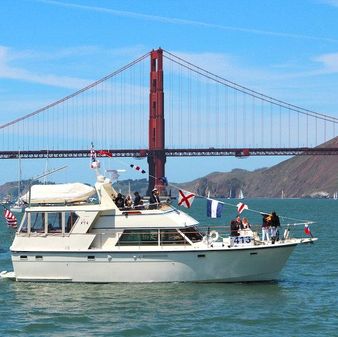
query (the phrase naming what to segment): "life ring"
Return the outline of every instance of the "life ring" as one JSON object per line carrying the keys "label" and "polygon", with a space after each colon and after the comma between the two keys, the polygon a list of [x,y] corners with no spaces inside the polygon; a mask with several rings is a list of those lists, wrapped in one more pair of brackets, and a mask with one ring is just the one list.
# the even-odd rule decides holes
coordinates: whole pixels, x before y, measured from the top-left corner
{"label": "life ring", "polygon": [[209,237],[212,242],[217,241],[219,237],[219,233],[215,230],[213,230],[209,233]]}

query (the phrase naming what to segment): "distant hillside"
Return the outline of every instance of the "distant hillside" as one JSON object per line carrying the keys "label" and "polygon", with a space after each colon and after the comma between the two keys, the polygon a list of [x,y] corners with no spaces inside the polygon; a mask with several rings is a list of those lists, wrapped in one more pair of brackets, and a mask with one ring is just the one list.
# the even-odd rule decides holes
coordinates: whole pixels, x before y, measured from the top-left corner
{"label": "distant hillside", "polygon": [[[331,196],[334,192],[338,191],[338,156],[334,155],[318,156],[309,156],[296,156],[288,160],[282,162],[270,168],[260,169],[253,172],[249,171],[236,169],[228,173],[215,172],[204,177],[181,185],[183,188],[201,195],[207,195],[209,191],[211,196],[224,197],[237,197],[241,188],[245,197],[281,197],[283,191],[285,197],[312,197]],[[338,146],[338,136],[332,140],[322,145],[322,147]]]}
{"label": "distant hillside", "polygon": [[148,183],[147,179],[143,179],[135,180],[127,179],[129,180],[124,180],[118,181],[113,184],[114,189],[118,192],[120,192],[124,195],[127,195],[129,192],[129,186],[130,188],[131,194],[133,194],[133,192],[137,191],[141,194],[139,195],[145,196],[148,188]]}

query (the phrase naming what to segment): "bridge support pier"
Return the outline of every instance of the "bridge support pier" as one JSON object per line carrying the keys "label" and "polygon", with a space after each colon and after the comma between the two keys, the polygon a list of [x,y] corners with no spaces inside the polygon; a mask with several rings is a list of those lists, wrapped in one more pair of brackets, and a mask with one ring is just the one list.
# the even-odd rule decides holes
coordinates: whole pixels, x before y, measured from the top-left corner
{"label": "bridge support pier", "polygon": [[150,55],[151,62],[150,67],[150,83],[149,106],[149,153],[148,157],[149,171],[149,184],[147,194],[150,195],[153,188],[155,187],[159,190],[161,194],[166,194],[165,186],[161,178],[165,176],[165,167],[166,157],[164,149],[165,149],[165,130],[164,107],[163,76],[163,52],[162,48],[157,50],[153,50]]}

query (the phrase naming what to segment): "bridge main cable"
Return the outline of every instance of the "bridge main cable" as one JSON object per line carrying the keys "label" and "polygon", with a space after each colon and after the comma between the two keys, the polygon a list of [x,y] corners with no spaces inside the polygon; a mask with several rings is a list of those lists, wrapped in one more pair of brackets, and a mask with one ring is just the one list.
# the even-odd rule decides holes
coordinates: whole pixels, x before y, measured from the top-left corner
{"label": "bridge main cable", "polygon": [[150,52],[147,52],[147,53],[119,69],[94,82],[83,88],[48,105],[33,112],[7,123],[0,126],[0,129],[3,129],[7,127],[29,118],[42,112],[47,110],[72,98],[88,90],[109,79],[119,74],[125,70],[140,62],[146,58],[150,55]]}
{"label": "bridge main cable", "polygon": [[[338,118],[313,111],[286,102],[261,93],[226,79],[202,68],[191,63],[183,59],[176,55],[165,50],[163,56],[171,61],[196,73],[216,82],[224,85],[248,95],[266,102],[277,105],[284,108],[306,115],[330,122],[338,124]],[[172,57],[168,57],[166,54],[170,55]]]}

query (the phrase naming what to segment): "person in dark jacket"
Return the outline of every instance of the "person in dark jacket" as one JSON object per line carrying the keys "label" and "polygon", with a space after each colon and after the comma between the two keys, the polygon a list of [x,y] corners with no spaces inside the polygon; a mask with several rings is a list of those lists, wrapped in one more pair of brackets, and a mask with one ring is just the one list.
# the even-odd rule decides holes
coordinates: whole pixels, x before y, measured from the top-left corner
{"label": "person in dark jacket", "polygon": [[133,200],[134,206],[134,207],[139,208],[137,207],[143,205],[142,198],[139,193],[139,192],[136,191],[134,194],[135,198],[134,196],[134,202]]}
{"label": "person in dark jacket", "polygon": [[270,230],[272,244],[279,240],[279,234],[280,220],[275,211],[271,213],[270,222]]}
{"label": "person in dark jacket", "polygon": [[124,199],[121,193],[118,193],[117,197],[115,199],[115,203],[118,208],[124,208]]}
{"label": "person in dark jacket", "polygon": [[239,236],[239,232],[240,226],[238,221],[234,220],[232,220],[231,223],[231,236]]}
{"label": "person in dark jacket", "polygon": [[150,207],[148,208],[154,209],[158,208],[160,204],[159,192],[155,187],[152,191],[149,202],[150,202]]}

